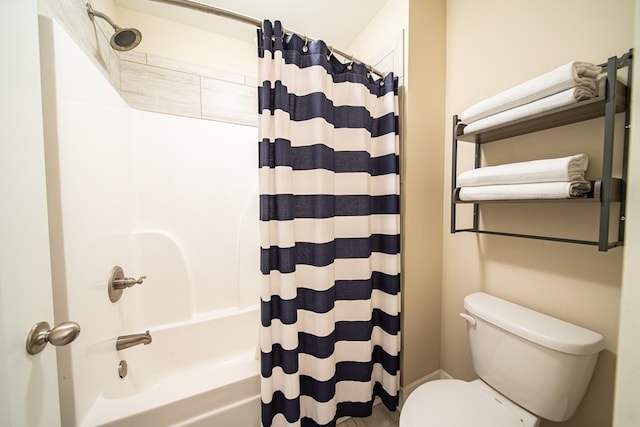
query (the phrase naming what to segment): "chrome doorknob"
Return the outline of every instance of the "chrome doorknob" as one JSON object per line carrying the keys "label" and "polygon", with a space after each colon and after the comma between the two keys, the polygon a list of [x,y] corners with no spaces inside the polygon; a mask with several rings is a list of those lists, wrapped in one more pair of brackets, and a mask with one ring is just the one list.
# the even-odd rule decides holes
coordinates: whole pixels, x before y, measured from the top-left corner
{"label": "chrome doorknob", "polygon": [[80,324],[70,321],[61,323],[52,329],[47,322],[43,321],[35,324],[31,329],[28,334],[26,342],[26,349],[29,354],[34,355],[40,353],[48,343],[58,346],[67,345],[76,339],[80,333]]}

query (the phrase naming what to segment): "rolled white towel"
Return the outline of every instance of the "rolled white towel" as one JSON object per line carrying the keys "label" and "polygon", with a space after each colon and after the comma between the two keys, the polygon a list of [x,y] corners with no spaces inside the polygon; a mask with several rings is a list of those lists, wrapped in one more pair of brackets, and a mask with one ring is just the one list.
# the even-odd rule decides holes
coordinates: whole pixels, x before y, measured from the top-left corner
{"label": "rolled white towel", "polygon": [[459,189],[458,198],[463,201],[477,201],[510,200],[564,199],[585,197],[590,190],[591,186],[589,182],[548,182],[544,183],[513,184],[507,185],[494,185],[471,187],[463,187]]}
{"label": "rolled white towel", "polygon": [[483,118],[466,125],[463,130],[464,135],[485,130],[498,126],[510,123],[515,121],[521,119],[569,105],[594,97],[596,93],[579,87],[574,87],[558,93],[545,97],[526,104],[515,107]]}
{"label": "rolled white towel", "polygon": [[588,155],[582,153],[559,158],[536,160],[484,167],[470,170],[461,173],[457,179],[457,185],[461,187],[528,183],[539,182],[584,181],[584,175],[587,169],[589,161]]}
{"label": "rolled white towel", "polygon": [[468,108],[460,114],[461,121],[466,124],[471,123],[483,118],[548,96],[574,87],[578,87],[596,94],[596,81],[602,71],[601,67],[587,62],[579,61],[572,61],[549,72],[529,80],[481,101]]}

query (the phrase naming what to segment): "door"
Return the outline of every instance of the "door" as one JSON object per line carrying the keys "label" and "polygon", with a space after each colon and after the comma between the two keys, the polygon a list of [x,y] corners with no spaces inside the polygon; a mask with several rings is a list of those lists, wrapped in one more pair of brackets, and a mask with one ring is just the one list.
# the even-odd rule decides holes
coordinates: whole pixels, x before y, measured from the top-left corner
{"label": "door", "polygon": [[37,7],[37,0],[1,0],[0,5],[0,51],[3,55],[0,70],[0,91],[2,98],[0,105],[0,425],[13,427],[52,426],[60,425],[60,419],[55,348],[49,345],[38,355],[28,355],[25,346],[27,333],[36,322],[45,321],[54,325],[50,266],[40,82]]}

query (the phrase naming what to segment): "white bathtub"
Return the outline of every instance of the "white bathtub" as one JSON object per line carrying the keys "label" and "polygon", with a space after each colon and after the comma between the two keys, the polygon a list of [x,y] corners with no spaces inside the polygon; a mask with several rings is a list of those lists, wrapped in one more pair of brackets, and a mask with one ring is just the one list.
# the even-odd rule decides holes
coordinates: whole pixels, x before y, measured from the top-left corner
{"label": "white bathtub", "polygon": [[115,352],[119,358],[128,362],[128,374],[124,379],[117,378],[117,371],[114,366],[112,377],[103,393],[98,397],[80,426],[137,426],[234,426],[251,427],[260,425],[260,391],[259,362],[256,357],[256,350],[259,316],[257,308],[236,311],[225,310],[207,318],[150,328],[152,343],[148,345],[140,345]]}

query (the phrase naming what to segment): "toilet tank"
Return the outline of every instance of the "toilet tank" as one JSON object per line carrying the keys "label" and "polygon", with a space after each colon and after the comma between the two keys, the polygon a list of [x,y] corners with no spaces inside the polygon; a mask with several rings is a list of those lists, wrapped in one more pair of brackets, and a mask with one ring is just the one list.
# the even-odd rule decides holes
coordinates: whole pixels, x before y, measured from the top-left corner
{"label": "toilet tank", "polygon": [[484,293],[480,292],[465,296],[464,303],[468,325],[468,332],[474,371],[487,383],[511,400],[536,415],[552,421],[561,422],[572,417],[580,403],[589,384],[599,353],[604,347],[604,338],[600,334]]}

